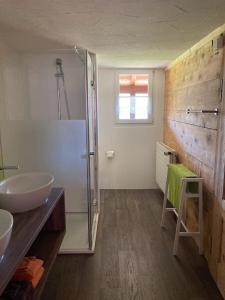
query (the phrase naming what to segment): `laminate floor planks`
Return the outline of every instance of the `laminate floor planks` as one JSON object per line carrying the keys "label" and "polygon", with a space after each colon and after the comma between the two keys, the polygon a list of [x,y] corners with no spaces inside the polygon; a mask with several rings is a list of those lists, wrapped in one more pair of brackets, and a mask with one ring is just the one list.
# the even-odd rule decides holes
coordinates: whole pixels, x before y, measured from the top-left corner
{"label": "laminate floor planks", "polygon": [[61,255],[57,258],[46,285],[41,300],[171,300],[223,300],[209,272],[205,259],[199,256],[197,247],[191,238],[182,238],[179,247],[178,257],[173,257],[172,251],[175,229],[175,220],[169,213],[166,218],[166,229],[160,229],[160,223],[162,208],[162,193],[157,190],[103,190],[101,194],[101,213],[98,230],[95,255]]}

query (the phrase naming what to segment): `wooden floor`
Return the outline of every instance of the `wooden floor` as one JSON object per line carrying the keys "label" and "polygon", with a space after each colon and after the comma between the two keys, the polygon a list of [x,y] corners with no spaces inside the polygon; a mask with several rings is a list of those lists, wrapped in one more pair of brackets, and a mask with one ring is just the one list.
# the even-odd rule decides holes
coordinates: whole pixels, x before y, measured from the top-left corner
{"label": "wooden floor", "polygon": [[41,300],[144,300],[211,300],[222,299],[208,271],[205,259],[199,256],[194,242],[189,238],[183,238],[180,244],[178,259],[171,255],[175,229],[175,221],[173,217],[168,215],[166,223],[167,229],[163,231],[160,227],[160,222],[162,207],[162,194],[156,190],[144,190],[130,191],[126,190],[116,191],[110,190],[102,192],[101,203],[102,201],[101,213],[95,254],[90,256],[86,255],[70,255],[58,257],[50,275]]}

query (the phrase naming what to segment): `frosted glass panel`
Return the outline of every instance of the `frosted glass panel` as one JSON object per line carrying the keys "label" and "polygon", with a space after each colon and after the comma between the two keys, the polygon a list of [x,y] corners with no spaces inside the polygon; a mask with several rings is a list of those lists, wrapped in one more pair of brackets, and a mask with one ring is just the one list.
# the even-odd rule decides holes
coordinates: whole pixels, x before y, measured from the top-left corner
{"label": "frosted glass panel", "polygon": [[0,121],[4,164],[9,165],[19,164],[21,169],[14,171],[8,171],[5,173],[6,177],[11,176],[15,174],[33,171],[42,171],[52,173],[55,177],[55,186],[61,187],[65,188],[66,196],[66,211],[73,212],[87,212],[87,175],[86,130],[86,121],[79,120],[69,121],[51,121]]}

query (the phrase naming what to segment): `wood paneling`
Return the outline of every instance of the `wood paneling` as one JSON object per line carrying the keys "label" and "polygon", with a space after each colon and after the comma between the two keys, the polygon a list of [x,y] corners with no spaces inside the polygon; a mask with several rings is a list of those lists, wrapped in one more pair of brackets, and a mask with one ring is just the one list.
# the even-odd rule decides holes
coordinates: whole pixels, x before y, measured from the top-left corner
{"label": "wood paneling", "polygon": [[200,82],[206,82],[213,79],[220,78],[222,66],[221,62],[223,59],[223,51],[220,50],[216,52],[213,51],[210,41],[205,46],[203,46],[199,49],[198,49],[186,56],[171,68],[168,71],[166,75],[168,83],[173,89],[179,88],[192,85],[192,84],[196,84]]}
{"label": "wood paneling", "polygon": [[217,139],[217,131],[212,129],[204,128],[183,123],[184,122],[179,122],[172,120],[168,120],[167,124],[168,128],[167,134],[165,132],[165,137],[169,135],[168,139],[172,137],[178,146],[178,149],[187,153],[192,156],[205,165],[209,167],[214,168],[215,164],[215,160]]}
{"label": "wood paneling", "polygon": [[[210,41],[200,48],[191,52],[176,63],[166,71],[165,113],[164,120],[164,142],[177,151],[179,160],[200,176],[204,178],[204,253],[209,263],[210,269],[215,279],[217,278],[217,257],[211,258],[215,253],[212,246],[216,232],[215,228],[221,228],[219,223],[215,225],[214,219],[219,217],[219,207],[217,201],[215,189],[215,181],[218,139],[219,117],[211,114],[204,114],[198,113],[186,114],[187,109],[196,110],[221,108],[222,94],[223,62],[224,50],[221,49],[215,52],[212,48]],[[186,220],[188,227],[193,228],[197,227],[197,204],[193,201],[189,201],[187,205]],[[220,232],[217,232],[218,237]]]}
{"label": "wood paneling", "polygon": [[222,237],[220,241],[219,254],[218,265],[218,269],[217,280],[218,286],[223,296],[225,297],[225,279],[224,281],[225,275],[225,215],[223,212],[222,216],[221,231],[221,235]]}
{"label": "wood paneling", "polygon": [[213,129],[217,129],[218,125],[218,117],[213,115],[204,115],[196,113],[187,114],[187,109],[198,110],[205,109],[212,110],[218,107],[219,104],[218,99],[220,99],[221,91],[221,79],[213,79],[205,82],[199,82],[190,86],[174,89],[172,92],[167,90],[166,94],[167,100],[166,108],[168,119],[174,120],[176,121],[194,125]]}
{"label": "wood paneling", "polygon": [[212,249],[212,253],[210,263],[210,268],[216,273],[217,271],[217,283],[225,299],[225,286],[224,282],[225,268],[225,264],[224,260],[220,255],[225,252],[223,240],[224,240],[224,219],[224,210],[222,207],[222,199],[224,199],[224,181],[225,159],[225,61],[224,59],[223,82],[223,89],[221,111],[221,115],[219,124],[218,137],[218,157],[216,167],[216,172],[215,181],[216,183],[215,188],[217,200],[214,204],[213,217],[213,222]]}

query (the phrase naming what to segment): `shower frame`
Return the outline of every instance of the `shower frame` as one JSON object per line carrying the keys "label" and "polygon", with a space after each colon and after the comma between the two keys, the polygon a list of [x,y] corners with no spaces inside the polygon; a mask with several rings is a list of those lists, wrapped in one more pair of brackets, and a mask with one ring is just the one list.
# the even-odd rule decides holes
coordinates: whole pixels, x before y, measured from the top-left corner
{"label": "shower frame", "polygon": [[[86,127],[87,131],[86,135],[87,139],[88,158],[87,167],[87,188],[88,210],[88,229],[89,251],[94,252],[96,236],[97,232],[98,218],[100,211],[100,196],[98,182],[98,124],[97,97],[97,70],[96,55],[93,53],[85,50],[85,78],[86,112],[86,119],[87,125]],[[93,149],[90,149],[90,127],[93,126]],[[88,56],[89,56],[92,66],[91,70],[92,74],[92,78],[89,78],[88,65]],[[94,168],[94,177],[95,178],[91,178],[91,158],[93,158],[94,163],[92,167]],[[92,179],[94,180],[94,199],[93,198],[91,183]],[[89,93],[89,84],[92,90],[92,96],[90,100]],[[92,118],[90,121],[90,113],[89,108],[91,104],[92,108]],[[96,203],[92,202],[95,198]],[[91,125],[91,121],[93,121]]]}

